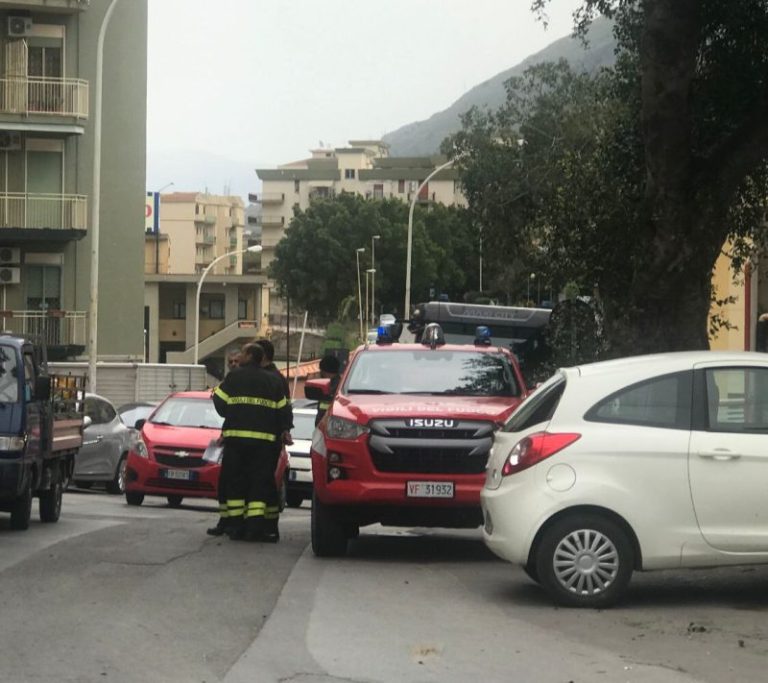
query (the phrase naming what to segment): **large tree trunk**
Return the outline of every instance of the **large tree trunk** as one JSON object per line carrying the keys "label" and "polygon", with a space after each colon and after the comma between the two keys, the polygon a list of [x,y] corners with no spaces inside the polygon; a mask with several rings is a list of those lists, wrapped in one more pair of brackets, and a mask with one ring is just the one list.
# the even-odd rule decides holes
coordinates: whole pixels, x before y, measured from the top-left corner
{"label": "large tree trunk", "polygon": [[[629,294],[629,304],[625,319],[630,333],[614,340],[613,350],[622,354],[708,348],[707,327],[710,299],[710,282],[704,275],[710,273],[719,246],[701,242],[703,214],[694,200],[695,193],[691,185],[693,169],[690,99],[695,70],[699,30],[699,0],[643,0],[645,14],[641,54],[641,121],[645,151],[646,170],[644,208],[645,238],[648,250],[647,266],[636,273]],[[698,279],[691,279],[691,272],[703,273]],[[699,264],[699,269],[691,269],[692,262]]]}

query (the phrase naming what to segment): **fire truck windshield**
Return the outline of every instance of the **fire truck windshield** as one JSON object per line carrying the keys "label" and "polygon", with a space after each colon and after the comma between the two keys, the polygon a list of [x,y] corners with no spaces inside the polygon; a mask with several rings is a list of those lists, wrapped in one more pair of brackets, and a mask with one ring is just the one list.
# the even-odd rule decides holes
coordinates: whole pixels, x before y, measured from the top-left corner
{"label": "fire truck windshield", "polygon": [[343,389],[345,394],[407,394],[485,396],[519,396],[521,392],[505,354],[471,351],[415,350],[411,351],[395,350],[359,354],[351,368]]}

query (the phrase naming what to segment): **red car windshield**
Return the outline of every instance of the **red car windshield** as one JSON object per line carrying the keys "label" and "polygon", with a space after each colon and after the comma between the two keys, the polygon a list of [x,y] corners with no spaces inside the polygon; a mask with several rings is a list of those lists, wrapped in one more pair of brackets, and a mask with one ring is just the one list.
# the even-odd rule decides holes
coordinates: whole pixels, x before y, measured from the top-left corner
{"label": "red car windshield", "polygon": [[181,397],[167,399],[157,410],[150,421],[153,424],[181,427],[193,427],[215,429],[221,429],[223,422],[223,418],[217,414],[211,399],[204,399]]}
{"label": "red car windshield", "polygon": [[379,351],[359,354],[350,370],[344,389],[345,394],[412,394],[478,396],[519,396],[521,392],[508,359],[504,354],[470,351],[415,350],[411,351]]}

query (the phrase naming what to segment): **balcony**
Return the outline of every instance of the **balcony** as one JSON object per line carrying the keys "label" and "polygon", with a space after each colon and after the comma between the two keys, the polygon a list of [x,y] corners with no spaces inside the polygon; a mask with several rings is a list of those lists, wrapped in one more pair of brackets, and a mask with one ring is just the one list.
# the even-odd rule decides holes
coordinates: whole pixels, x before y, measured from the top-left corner
{"label": "balcony", "polygon": [[0,310],[0,317],[2,321],[2,331],[24,336],[33,335],[40,336],[49,346],[79,348],[75,353],[81,353],[86,343],[86,333],[87,315],[86,311],[42,310]]}
{"label": "balcony", "polygon": [[212,225],[216,223],[216,216],[208,214],[199,214],[194,217],[195,222],[205,223]]}
{"label": "balcony", "polygon": [[284,217],[279,215],[262,215],[259,222],[262,226],[275,227],[283,226],[285,222]]}
{"label": "balcony", "polygon": [[87,197],[83,195],[61,194],[6,193],[0,193],[0,228],[43,229],[67,231],[72,230],[84,231],[87,227]]}
{"label": "balcony", "polygon": [[36,115],[68,117],[87,119],[89,114],[89,85],[87,81],[79,79],[30,77],[0,78],[0,113],[7,114]]}
{"label": "balcony", "polygon": [[88,7],[88,2],[83,0],[0,0],[0,9],[10,9],[12,10],[25,9],[32,11],[49,11],[59,13],[73,13],[86,10]]}
{"label": "balcony", "polygon": [[280,204],[284,202],[285,197],[284,193],[263,193],[259,195],[254,195],[255,201],[259,202],[263,205],[272,204]]}

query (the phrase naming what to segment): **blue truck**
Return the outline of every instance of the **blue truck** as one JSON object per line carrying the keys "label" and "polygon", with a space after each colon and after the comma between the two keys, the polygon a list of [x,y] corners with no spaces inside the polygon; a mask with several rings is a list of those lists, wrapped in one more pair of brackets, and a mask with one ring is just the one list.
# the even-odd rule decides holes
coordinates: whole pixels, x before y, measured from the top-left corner
{"label": "blue truck", "polygon": [[0,512],[10,513],[10,528],[23,531],[29,527],[34,497],[39,499],[39,515],[42,522],[57,522],[61,513],[62,495],[72,475],[76,453],[82,444],[85,377],[70,375],[52,375],[48,373],[45,345],[23,336],[0,334]]}

